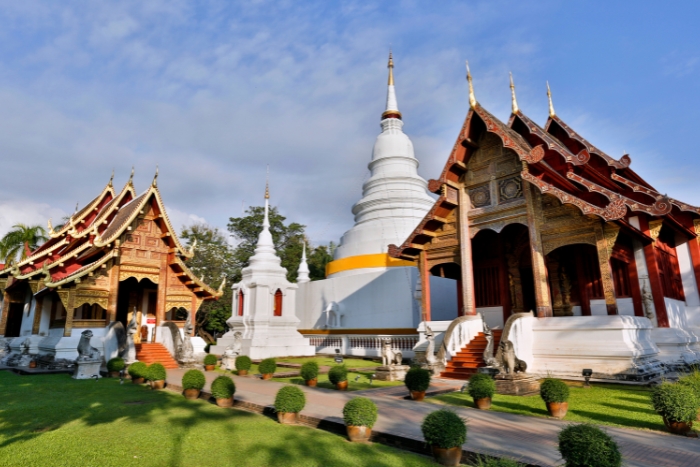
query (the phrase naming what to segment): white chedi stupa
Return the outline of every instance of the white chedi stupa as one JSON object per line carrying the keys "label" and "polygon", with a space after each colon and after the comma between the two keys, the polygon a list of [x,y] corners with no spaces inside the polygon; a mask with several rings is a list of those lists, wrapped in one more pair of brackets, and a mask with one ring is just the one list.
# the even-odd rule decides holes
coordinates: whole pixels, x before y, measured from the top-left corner
{"label": "white chedi stupa", "polygon": [[315,356],[315,348],[310,346],[309,339],[305,338],[296,330],[300,322],[295,313],[297,285],[289,282],[286,277],[287,271],[281,264],[281,259],[277,256],[269,226],[269,187],[266,185],[263,228],[259,236],[256,248],[248,266],[242,270],[242,280],[232,286],[233,294],[233,314],[226,322],[230,330],[209,351],[220,355],[239,337],[241,341],[241,355],[246,355],[253,359],[293,356]]}

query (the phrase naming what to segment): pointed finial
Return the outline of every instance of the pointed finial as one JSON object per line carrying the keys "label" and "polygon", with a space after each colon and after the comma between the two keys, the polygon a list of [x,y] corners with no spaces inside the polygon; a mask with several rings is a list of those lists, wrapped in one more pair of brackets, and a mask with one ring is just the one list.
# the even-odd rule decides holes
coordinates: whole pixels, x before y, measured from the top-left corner
{"label": "pointed finial", "polygon": [[76,202],[76,204],[74,214],[78,212],[79,208],[79,202]]}
{"label": "pointed finial", "polygon": [[133,185],[133,178],[135,173],[135,169],[133,165],[131,171],[131,172],[128,183]]}
{"label": "pointed finial", "polygon": [[556,114],[554,110],[553,104],[552,102],[551,91],[547,80],[547,92],[549,107],[549,113],[550,117],[554,117]]}
{"label": "pointed finial", "polygon": [[269,199],[270,198],[269,191],[269,164],[267,167],[266,184],[265,195],[265,199]]}
{"label": "pointed finial", "polygon": [[153,179],[152,184],[153,187],[157,187],[157,180],[159,173],[159,169],[157,164],[155,175]]}
{"label": "pointed finial", "polygon": [[393,86],[394,84],[394,80],[393,71],[394,65],[393,63],[392,52],[390,48],[388,63],[389,74],[388,79],[388,85]]}
{"label": "pointed finial", "polygon": [[519,111],[519,110],[516,98],[515,86],[514,84],[512,72],[510,72],[510,86],[512,98],[512,113],[516,115]]}
{"label": "pointed finial", "polygon": [[468,62],[466,60],[467,78],[469,89],[469,99],[470,107],[473,108],[476,106],[477,102],[474,93],[472,78]]}
{"label": "pointed finial", "polygon": [[50,217],[47,222],[48,230],[50,236],[56,235],[54,229],[52,225],[52,220]]}
{"label": "pointed finial", "polygon": [[115,172],[114,171],[114,167],[112,170],[111,176],[109,181],[108,186],[111,187],[113,186],[113,181]]}

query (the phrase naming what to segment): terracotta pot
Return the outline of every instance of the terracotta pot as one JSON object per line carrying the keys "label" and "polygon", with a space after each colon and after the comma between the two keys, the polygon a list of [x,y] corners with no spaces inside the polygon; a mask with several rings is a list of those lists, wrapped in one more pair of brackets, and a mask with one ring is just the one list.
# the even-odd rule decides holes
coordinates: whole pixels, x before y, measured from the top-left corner
{"label": "terracotta pot", "polygon": [[273,374],[274,373],[265,373],[267,374],[262,374],[262,379],[265,380],[270,380],[272,378]]}
{"label": "terracotta pot", "polygon": [[33,360],[29,362],[29,368],[36,368],[37,366],[37,362]]}
{"label": "terracotta pot", "polygon": [[120,372],[116,371],[110,371],[108,374],[110,378],[119,378],[120,374]]}
{"label": "terracotta pot", "polygon": [[185,388],[184,393],[185,398],[189,400],[193,400],[198,399],[201,391],[198,389],[186,389]]}
{"label": "terracotta pot", "polygon": [[151,381],[151,388],[154,390],[163,389],[165,385],[165,380],[157,380],[155,381]]}
{"label": "terracotta pot", "polygon": [[215,369],[215,365],[205,365],[205,371],[213,371]]}
{"label": "terracotta pot", "polygon": [[335,384],[337,390],[339,390],[343,391],[347,390],[348,384],[348,380],[337,383],[336,386]]}
{"label": "terracotta pot", "polygon": [[690,431],[692,427],[692,422],[689,423],[681,422],[670,421],[663,417],[664,423],[669,431],[674,434],[682,435],[686,435]]}
{"label": "terracotta pot", "polygon": [[424,399],[426,392],[427,391],[410,391],[411,398],[416,401],[421,401]]}
{"label": "terracotta pot", "polygon": [[487,397],[483,398],[475,399],[474,402],[476,407],[481,410],[489,410],[491,406],[492,402],[492,398],[490,397]]}
{"label": "terracotta pot", "polygon": [[567,413],[568,409],[568,402],[549,402],[545,404],[551,416],[559,419],[564,418]]}
{"label": "terracotta pot", "polygon": [[317,385],[318,379],[316,378],[313,379],[305,381],[305,385],[309,387],[316,387]]}
{"label": "terracotta pot", "polygon": [[346,426],[348,437],[352,442],[368,442],[371,435],[371,428],[363,426]]}
{"label": "terracotta pot", "polygon": [[279,423],[284,424],[296,424],[297,422],[297,413],[291,412],[277,412],[277,416]]}
{"label": "terracotta pot", "polygon": [[440,465],[447,466],[459,466],[461,461],[462,453],[462,448],[461,446],[450,448],[445,449],[432,446],[432,452],[435,459]]}
{"label": "terracotta pot", "polygon": [[248,374],[248,370],[237,370],[238,377],[239,376],[246,376]]}
{"label": "terracotta pot", "polygon": [[132,378],[132,383],[137,384],[142,384],[146,381],[145,380],[143,377],[140,377],[136,378]]}
{"label": "terracotta pot", "polygon": [[217,398],[216,401],[217,406],[222,407],[232,407],[234,401],[233,396],[229,398]]}

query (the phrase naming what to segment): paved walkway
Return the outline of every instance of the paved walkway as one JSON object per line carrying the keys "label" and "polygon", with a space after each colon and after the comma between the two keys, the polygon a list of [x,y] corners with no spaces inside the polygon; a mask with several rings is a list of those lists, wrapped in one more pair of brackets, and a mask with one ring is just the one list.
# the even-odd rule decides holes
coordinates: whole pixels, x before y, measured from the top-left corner
{"label": "paved walkway", "polygon": [[[545,466],[554,466],[562,463],[557,448],[557,433],[569,423],[557,420],[455,407],[456,412],[468,420],[468,439],[463,448],[472,452],[496,456],[505,456],[531,464]],[[691,467],[700,465],[700,440],[656,432],[609,427],[605,429],[616,439],[624,456],[625,465],[629,467]],[[379,418],[373,430],[408,438],[423,441],[420,424],[425,415],[437,409],[435,404],[405,400],[393,394],[383,395],[380,389],[373,395],[371,390],[363,390],[361,394],[372,399],[378,406]],[[300,386],[307,394],[307,406],[300,414],[342,423],[342,406],[359,392],[345,392]],[[273,404],[276,392],[285,384],[269,381],[263,381],[255,378],[233,376],[237,389],[234,397],[238,400],[264,406]],[[168,370],[168,383],[179,386],[185,370]],[[203,390],[208,391],[210,382],[220,373],[206,372],[207,384]]]}

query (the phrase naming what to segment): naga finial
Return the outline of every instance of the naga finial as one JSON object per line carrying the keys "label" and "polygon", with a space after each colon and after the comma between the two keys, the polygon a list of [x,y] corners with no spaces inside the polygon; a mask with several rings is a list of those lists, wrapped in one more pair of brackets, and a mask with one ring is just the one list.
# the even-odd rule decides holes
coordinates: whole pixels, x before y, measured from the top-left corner
{"label": "naga finial", "polygon": [[510,72],[510,86],[512,98],[512,113],[516,115],[519,111],[519,110],[516,97],[515,86],[514,84],[512,72]]}
{"label": "naga finial", "polygon": [[556,114],[553,106],[552,99],[551,91],[547,80],[547,92],[549,108],[549,113],[550,117],[552,117],[556,116]]}
{"label": "naga finial", "polygon": [[469,89],[469,99],[470,107],[473,108],[477,105],[477,102],[474,93],[472,78],[468,62],[466,60],[467,78]]}

